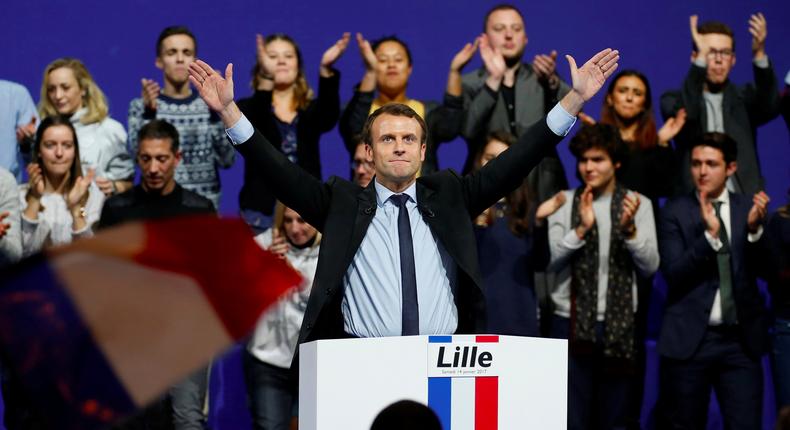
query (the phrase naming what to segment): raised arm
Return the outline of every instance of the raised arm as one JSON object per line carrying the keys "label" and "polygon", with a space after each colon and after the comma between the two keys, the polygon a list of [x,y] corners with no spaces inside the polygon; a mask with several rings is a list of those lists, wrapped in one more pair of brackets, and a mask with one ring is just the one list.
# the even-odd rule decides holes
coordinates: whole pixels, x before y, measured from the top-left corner
{"label": "raised arm", "polygon": [[617,50],[605,49],[598,53],[579,68],[572,56],[566,56],[570,65],[573,88],[560,102],[544,120],[538,122],[527,130],[520,138],[518,142],[478,171],[465,177],[468,206],[473,217],[492,205],[507,193],[518,187],[529,172],[534,168],[553,146],[560,142],[569,131],[574,122],[574,118],[567,118],[569,114],[574,117],[580,112],[585,102],[594,96],[618,67],[619,54]]}
{"label": "raised arm", "polygon": [[278,199],[301,214],[306,221],[321,231],[328,211],[330,194],[328,187],[289,160],[252,127],[248,120],[244,117],[234,101],[233,76],[233,65],[227,64],[224,77],[200,59],[190,65],[190,82],[198,90],[201,97],[212,110],[218,114],[224,126],[232,132],[238,131],[241,139],[234,141],[236,148],[260,173]]}

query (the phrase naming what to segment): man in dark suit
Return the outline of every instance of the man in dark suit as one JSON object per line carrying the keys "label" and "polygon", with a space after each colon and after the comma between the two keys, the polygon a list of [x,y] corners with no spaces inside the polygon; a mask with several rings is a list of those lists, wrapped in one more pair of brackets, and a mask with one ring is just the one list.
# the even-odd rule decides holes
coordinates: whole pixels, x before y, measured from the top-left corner
{"label": "man in dark suit", "polygon": [[619,52],[608,49],[599,53],[578,69],[569,55],[574,88],[548,116],[524,135],[521,141],[477,173],[462,178],[452,171],[444,171],[416,178],[425,156],[426,123],[409,107],[397,104],[388,105],[371,114],[364,127],[363,136],[376,171],[375,179],[365,188],[336,177],[322,183],[293,164],[272,148],[241,113],[233,101],[232,65],[227,66],[224,78],[206,63],[198,62],[190,67],[191,80],[203,98],[221,117],[239,151],[261,171],[279,200],[300,213],[305,220],[323,233],[318,265],[300,336],[300,343],[323,338],[465,333],[476,332],[485,328],[485,305],[472,223],[473,218],[519,185],[530,170],[568,132],[583,104],[593,96],[617,67]]}
{"label": "man in dark suit", "polygon": [[724,23],[710,21],[697,26],[698,19],[696,15],[690,17],[690,29],[694,47],[691,55],[692,63],[681,89],[667,92],[661,96],[661,112],[665,120],[676,115],[681,108],[686,110],[687,118],[684,126],[674,140],[681,158],[680,174],[676,185],[679,196],[694,189],[689,172],[689,154],[693,145],[707,132],[727,133],[736,143],[738,154],[738,169],[728,180],[727,188],[731,191],[751,195],[764,188],[757,150],[756,139],[757,128],[775,118],[779,112],[779,99],[776,77],[765,50],[767,33],[767,24],[764,16],[759,13],[749,17],[749,31],[752,35],[752,43],[754,84],[736,85],[729,80],[729,75],[735,65],[735,42],[732,29]]}
{"label": "man in dark suit", "polygon": [[756,193],[753,198],[730,192],[726,189],[726,180],[736,172],[736,143],[726,135],[719,133],[706,133],[691,149],[691,173],[696,191],[669,201],[662,210],[659,225],[659,244],[662,272],[668,283],[667,300],[659,343],[661,383],[659,416],[663,422],[657,428],[668,429],[705,428],[711,388],[715,389],[725,422],[725,429],[761,429],[762,378],[761,357],[767,345],[767,329],[763,300],[757,287],[753,260],[758,253],[758,247],[769,198],[764,192]]}

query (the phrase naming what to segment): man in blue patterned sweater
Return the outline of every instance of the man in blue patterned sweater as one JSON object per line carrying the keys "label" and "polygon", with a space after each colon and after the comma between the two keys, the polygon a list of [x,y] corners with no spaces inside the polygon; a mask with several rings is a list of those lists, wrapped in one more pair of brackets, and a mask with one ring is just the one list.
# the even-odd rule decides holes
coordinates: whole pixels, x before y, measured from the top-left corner
{"label": "man in blue patterned sweater", "polygon": [[140,129],[149,121],[155,119],[165,120],[175,126],[179,133],[183,158],[176,171],[176,181],[186,189],[196,192],[212,201],[215,207],[219,208],[220,186],[218,168],[228,168],[234,163],[235,151],[226,138],[222,124],[214,113],[210,111],[204,102],[190,87],[188,80],[188,65],[195,60],[197,44],[194,35],[185,26],[166,27],[160,34],[157,43],[157,54],[155,66],[163,71],[164,89],[154,80],[142,78],[142,97],[133,99],[129,105],[128,128],[130,152],[134,154],[137,150],[137,136]]}

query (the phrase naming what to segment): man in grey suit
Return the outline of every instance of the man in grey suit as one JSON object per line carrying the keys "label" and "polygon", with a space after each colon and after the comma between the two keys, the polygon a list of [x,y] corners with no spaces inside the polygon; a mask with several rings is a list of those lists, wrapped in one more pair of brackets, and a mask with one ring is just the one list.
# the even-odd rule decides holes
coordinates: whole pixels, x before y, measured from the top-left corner
{"label": "man in grey suit", "polygon": [[[536,55],[532,64],[521,61],[528,41],[522,14],[515,6],[505,4],[494,7],[487,13],[484,22],[484,34],[479,37],[480,53],[485,66],[462,77],[465,108],[465,118],[461,133],[467,142],[468,154],[464,167],[465,174],[470,170],[477,154],[486,142],[486,136],[492,131],[506,131],[519,138],[532,125],[545,116],[548,112],[569,90],[568,85],[560,80],[555,69],[557,52],[553,51],[548,55]],[[544,201],[560,190],[568,188],[565,173],[556,152],[553,148],[527,178],[537,201]]]}

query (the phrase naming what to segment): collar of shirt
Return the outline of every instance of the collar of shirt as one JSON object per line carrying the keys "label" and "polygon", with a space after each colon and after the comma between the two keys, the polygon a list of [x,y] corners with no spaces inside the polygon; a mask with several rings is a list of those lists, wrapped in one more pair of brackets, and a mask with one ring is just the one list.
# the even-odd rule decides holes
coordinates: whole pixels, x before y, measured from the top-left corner
{"label": "collar of shirt", "polygon": [[385,204],[392,195],[399,194],[404,194],[408,195],[411,201],[417,204],[416,187],[416,180],[405,190],[401,193],[395,193],[379,183],[378,181],[374,179],[374,184],[376,192],[377,198],[377,203],[378,207],[383,208]]}
{"label": "collar of shirt", "polygon": [[[723,206],[724,205],[728,206],[730,202],[729,191],[725,188],[721,193],[720,195],[715,198],[710,201],[712,202],[721,202]],[[699,202],[699,192],[696,193],[697,197],[697,198]]]}

